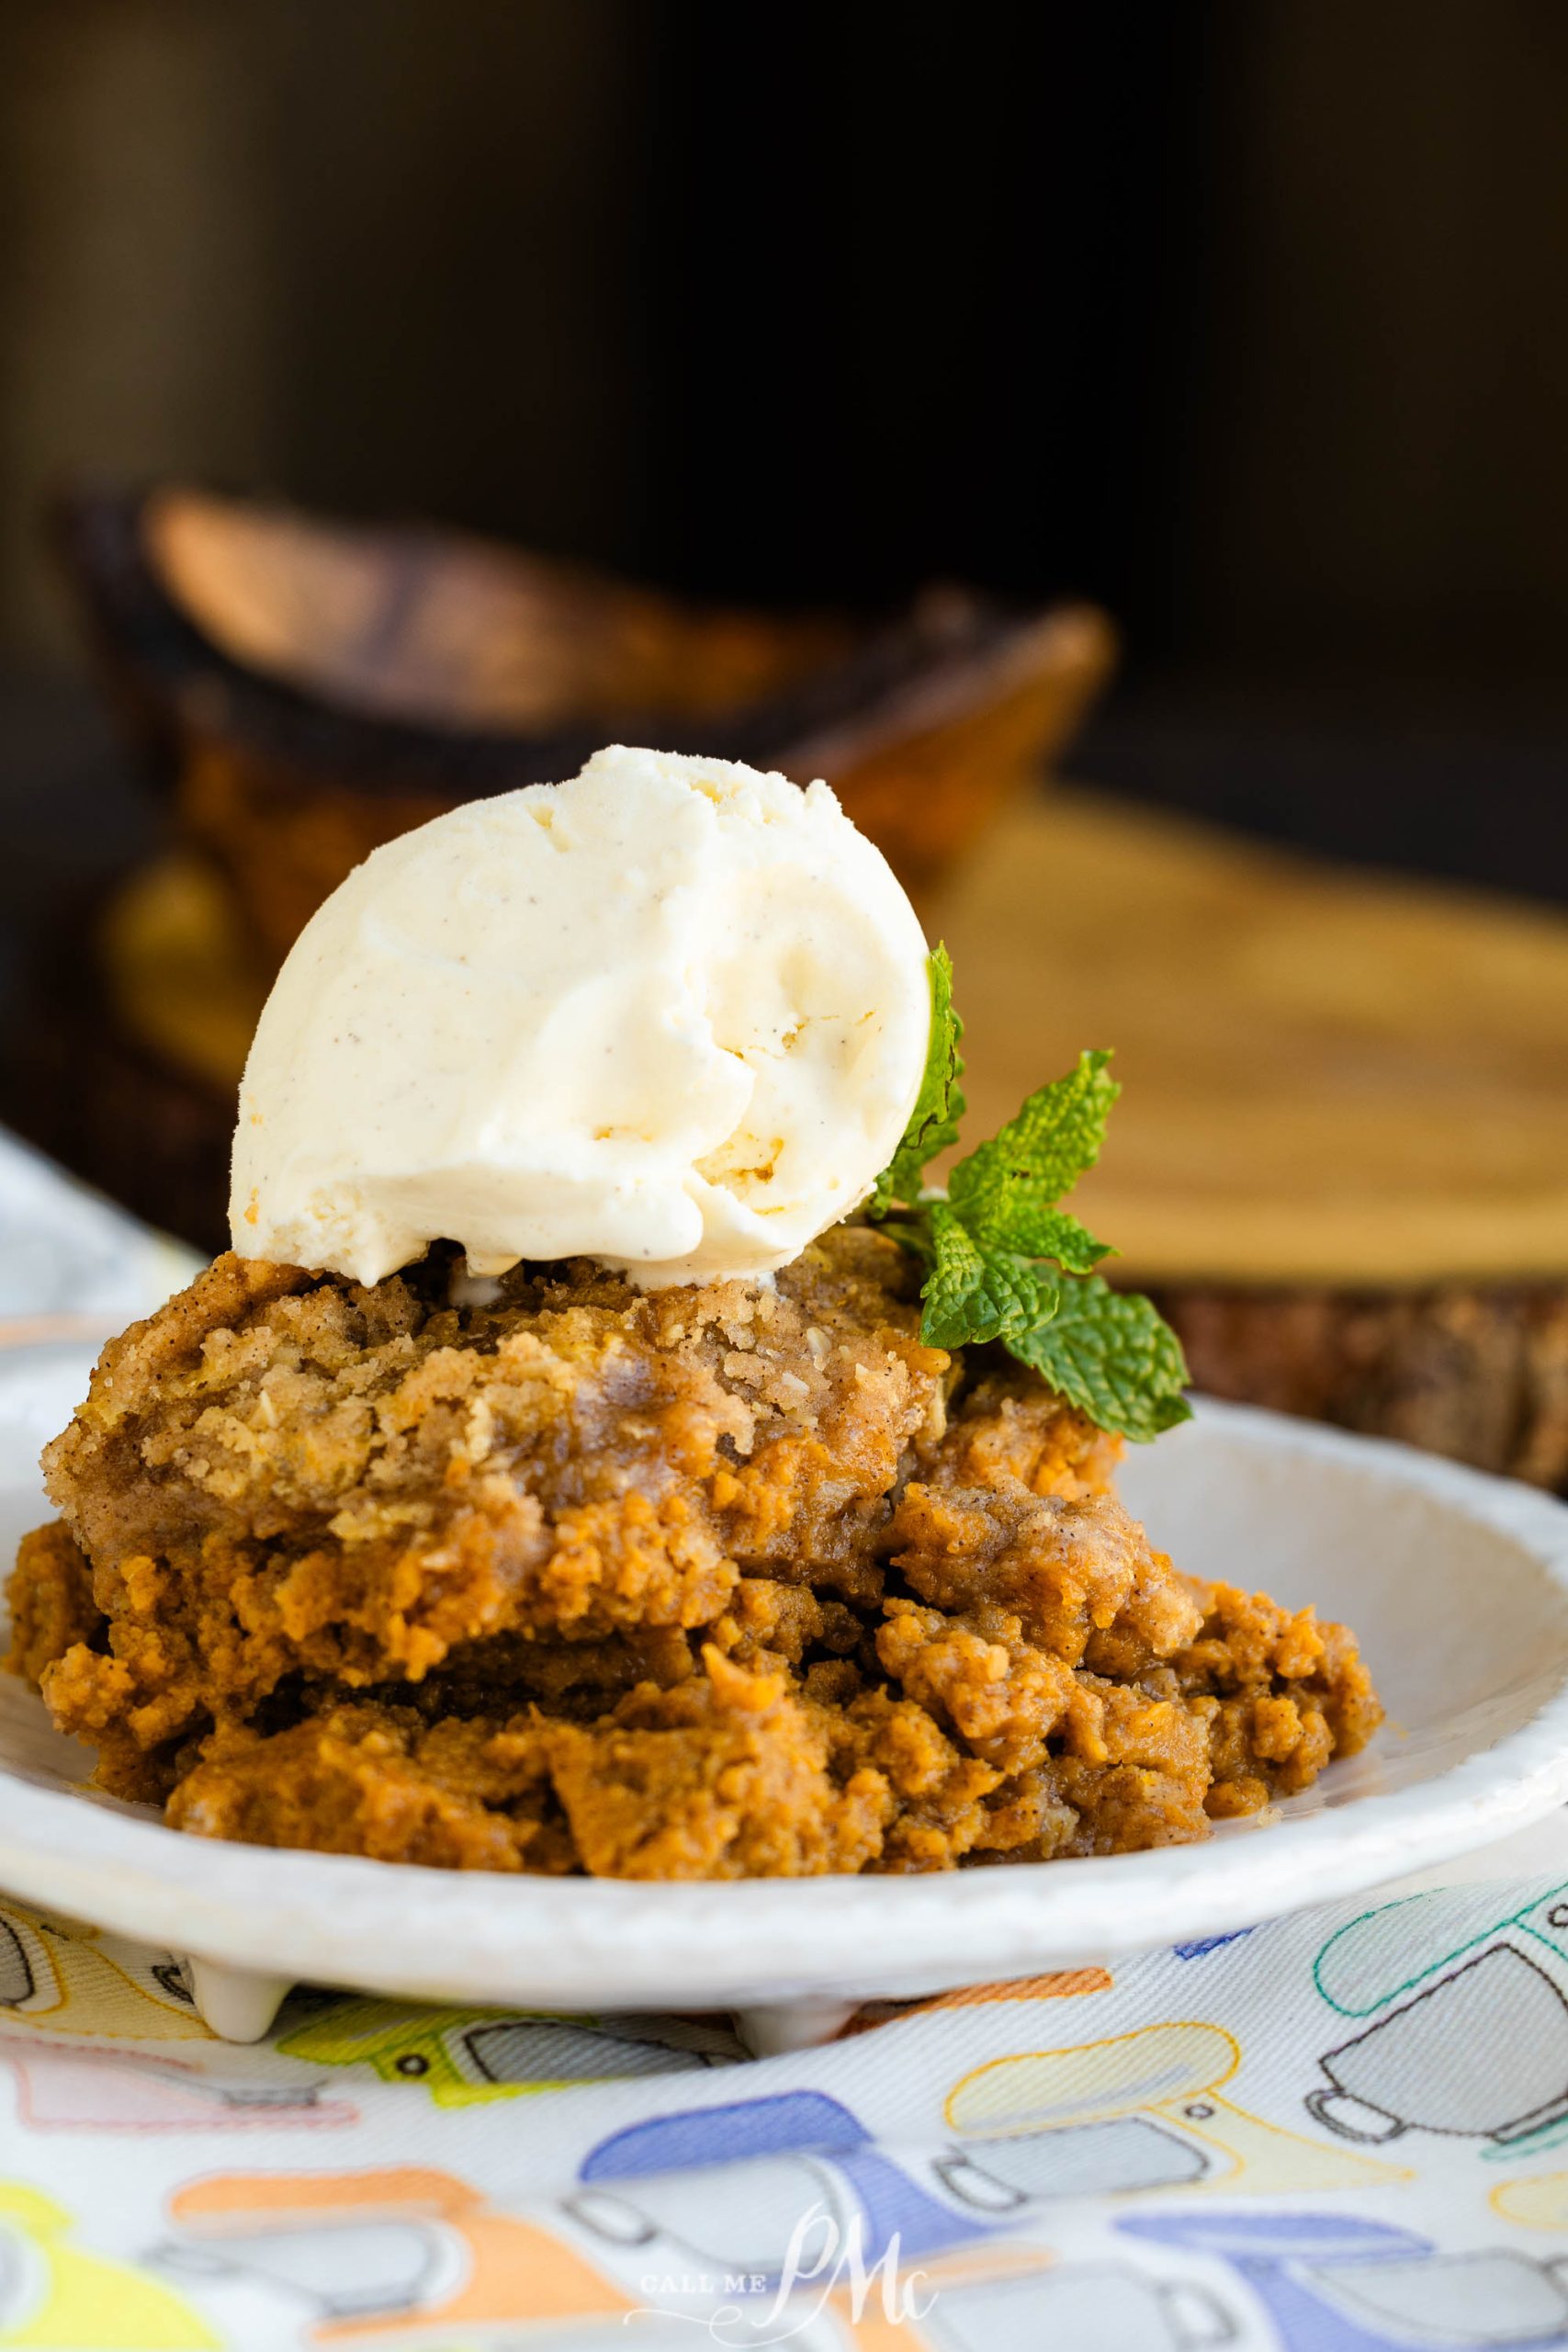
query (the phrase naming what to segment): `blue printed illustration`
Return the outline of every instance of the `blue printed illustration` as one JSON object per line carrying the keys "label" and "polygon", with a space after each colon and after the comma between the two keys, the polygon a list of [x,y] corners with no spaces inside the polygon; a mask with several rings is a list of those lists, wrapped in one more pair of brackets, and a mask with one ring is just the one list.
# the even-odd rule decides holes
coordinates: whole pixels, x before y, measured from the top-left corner
{"label": "blue printed illustration", "polygon": [[1118,2225],[1131,2236],[1223,2261],[1250,2288],[1269,2314],[1284,2352],[1539,2352],[1568,2343],[1568,2292],[1560,2266],[1506,2247],[1445,2254],[1415,2232],[1341,2214],[1230,2212],[1207,2211],[1127,2218]]}
{"label": "blue printed illustration", "polygon": [[1366,2020],[1321,2056],[1325,2082],[1305,2096],[1315,2119],[1346,2140],[1379,2144],[1415,2131],[1483,2140],[1488,2159],[1516,2161],[1568,2139],[1568,1887],[1555,1886],[1499,1918],[1497,1889],[1484,1886],[1409,1897],[1364,1915],[1336,1932],[1319,1953],[1314,1975],[1325,2001],[1345,2019]]}
{"label": "blue printed illustration", "polygon": [[[580,2167],[581,2188],[564,2202],[574,2220],[605,2242],[640,2249],[659,2242],[702,2265],[773,2281],[780,2275],[793,2241],[801,2267],[835,2231],[840,2245],[852,2222],[858,2221],[864,2260],[876,2261],[897,2235],[904,2260],[986,2236],[998,2223],[948,2199],[889,2158],[847,2106],[816,2090],[797,2090],[728,2104],[682,2110],[629,2126],[598,2143]],[[795,2238],[807,2216],[816,2214],[807,2236]]]}

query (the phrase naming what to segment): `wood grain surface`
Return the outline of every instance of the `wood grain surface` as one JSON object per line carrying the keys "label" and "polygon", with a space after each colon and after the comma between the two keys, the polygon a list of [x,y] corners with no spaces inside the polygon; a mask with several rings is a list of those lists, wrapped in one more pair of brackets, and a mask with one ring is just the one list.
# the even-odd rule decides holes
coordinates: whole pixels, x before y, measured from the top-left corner
{"label": "wood grain surface", "polygon": [[1086,1045],[1112,1045],[1124,1091],[1104,1159],[1079,1193],[1087,1218],[1122,1246],[1127,1274],[1143,1281],[1420,1285],[1433,1281],[1568,1278],[1568,917],[1454,888],[1352,873],[1077,790],[1064,790],[1005,813],[928,918],[952,948],[966,1035],[974,1131],[987,1132]]}

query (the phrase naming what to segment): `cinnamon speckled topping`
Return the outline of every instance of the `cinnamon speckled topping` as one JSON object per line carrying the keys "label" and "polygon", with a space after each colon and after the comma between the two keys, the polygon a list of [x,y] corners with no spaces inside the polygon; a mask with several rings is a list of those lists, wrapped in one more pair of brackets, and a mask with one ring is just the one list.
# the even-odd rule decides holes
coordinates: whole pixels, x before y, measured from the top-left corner
{"label": "cinnamon speckled topping", "polygon": [[13,1667],[40,1687],[56,1724],[95,1744],[103,1787],[165,1802],[173,1823],[201,1834],[457,1867],[677,1878],[919,1870],[1179,1842],[1308,1784],[1329,1758],[1363,1746],[1382,1713],[1350,1635],[1269,1600],[1183,1579],[1110,1491],[1119,1447],[1016,1363],[921,1346],[909,1261],[882,1235],[836,1227],[765,1287],[746,1281],[645,1293],[584,1261],[513,1271],[491,1305],[451,1306],[446,1252],[371,1287],[228,1256],[104,1351],[86,1402],[44,1460],[60,1521],[26,1538],[11,1583]]}

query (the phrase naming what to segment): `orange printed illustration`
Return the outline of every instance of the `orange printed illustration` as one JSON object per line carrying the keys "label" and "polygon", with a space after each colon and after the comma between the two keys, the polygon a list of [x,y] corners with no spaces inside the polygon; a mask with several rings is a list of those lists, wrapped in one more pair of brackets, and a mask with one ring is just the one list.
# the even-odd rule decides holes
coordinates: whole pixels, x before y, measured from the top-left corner
{"label": "orange printed illustration", "polygon": [[910,2000],[870,2001],[860,2006],[840,2030],[838,2039],[849,2039],[860,2033],[912,2018],[958,2007],[991,2006],[1007,2003],[1077,1997],[1112,1990],[1114,1978],[1101,1966],[1088,1966],[1030,1977],[982,1983]]}
{"label": "orange printed illustration", "polygon": [[158,2252],[164,2268],[195,2278],[238,2280],[273,2290],[312,2341],[326,2344],[415,2333],[525,2321],[536,2324],[619,2317],[636,2305],[554,2233],[527,2219],[494,2210],[480,2191],[445,2170],[417,2165],[398,2165],[349,2173],[220,2175],[189,2184],[171,2198],[169,2210],[179,2236]]}

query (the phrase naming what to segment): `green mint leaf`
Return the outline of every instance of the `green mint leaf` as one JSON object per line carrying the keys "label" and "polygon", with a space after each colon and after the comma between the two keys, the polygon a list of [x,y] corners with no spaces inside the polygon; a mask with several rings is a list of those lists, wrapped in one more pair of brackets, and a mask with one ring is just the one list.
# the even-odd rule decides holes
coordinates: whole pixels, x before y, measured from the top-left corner
{"label": "green mint leaf", "polygon": [[933,1261],[924,1287],[921,1338],[927,1344],[950,1348],[981,1344],[1042,1324],[1053,1313],[1057,1284],[1051,1271],[1008,1253],[983,1250],[947,1204],[937,1199],[926,1204]]}
{"label": "green mint leaf", "polygon": [[964,1065],[958,1049],[964,1025],[953,1009],[952,964],[944,945],[939,944],[928,959],[931,1003],[931,1023],[926,1065],[914,1110],[892,1161],[878,1179],[867,1208],[874,1217],[884,1216],[894,1201],[917,1202],[928,1161],[958,1139],[958,1123],[966,1108],[959,1083]]}
{"label": "green mint leaf", "polygon": [[1112,1291],[1100,1276],[1061,1282],[1055,1312],[1043,1323],[1003,1334],[1010,1351],[1041,1375],[1100,1427],[1144,1442],[1190,1416],[1190,1408],[1180,1392],[1189,1376],[1179,1340],[1146,1297]]}
{"label": "green mint leaf", "polygon": [[1108,1115],[1121,1090],[1108,1073],[1109,1052],[1083,1052],[1075,1070],[1035,1091],[992,1140],[981,1144],[952,1170],[948,1194],[954,1210],[983,1246],[1055,1259],[1072,1272],[1085,1272],[1108,1253],[1108,1247],[1055,1207],[1099,1158]]}
{"label": "green mint leaf", "polygon": [[1019,1199],[1010,1202],[1007,1214],[979,1227],[987,1246],[1001,1246],[1028,1256],[1052,1259],[1071,1273],[1088,1273],[1107,1255],[1115,1254],[1066,1211],[1031,1207],[1025,1200]]}
{"label": "green mint leaf", "polygon": [[921,1339],[950,1350],[999,1341],[1100,1427],[1142,1442],[1190,1417],[1182,1391],[1188,1374],[1179,1340],[1145,1297],[1114,1292],[1091,1270],[1109,1249],[1058,1204],[1100,1157],[1107,1116],[1121,1090],[1108,1073],[1109,1052],[1084,1052],[1074,1070],[1032,1095],[1012,1122],[958,1162],[946,1196],[921,1196],[926,1165],[956,1139],[964,1104],[960,1088],[962,1024],[953,1006],[951,963],[941,945],[929,959],[932,1028],[916,1107],[896,1154],[875,1185],[866,1210],[923,1268]]}

